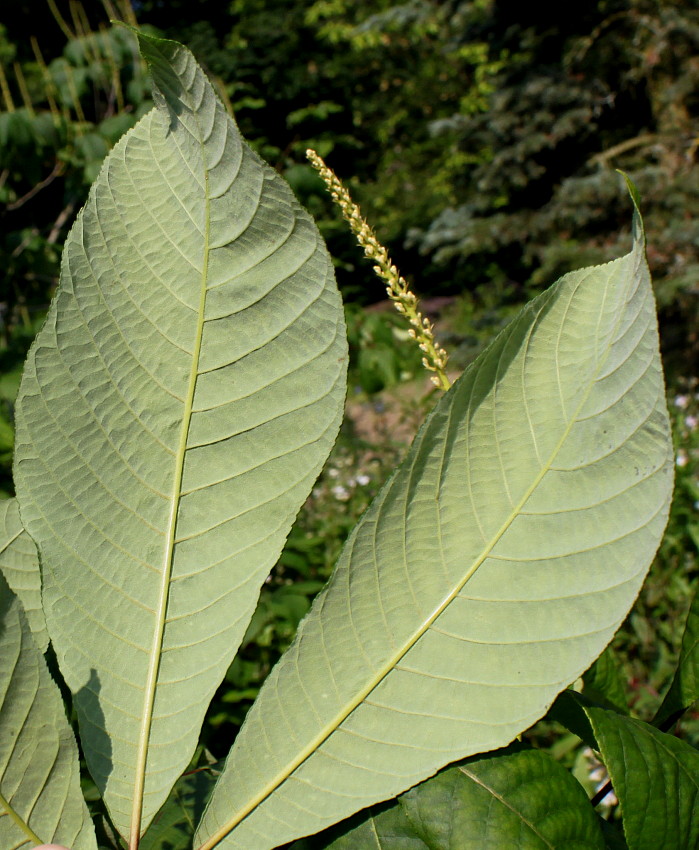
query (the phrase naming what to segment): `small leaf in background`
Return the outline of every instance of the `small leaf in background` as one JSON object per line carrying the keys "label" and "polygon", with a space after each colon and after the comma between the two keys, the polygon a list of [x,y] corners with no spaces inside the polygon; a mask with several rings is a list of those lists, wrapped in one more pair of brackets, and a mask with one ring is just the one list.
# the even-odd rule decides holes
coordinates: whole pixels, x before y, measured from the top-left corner
{"label": "small leaf in background", "polygon": [[41,600],[41,577],[37,551],[34,543],[22,526],[16,499],[8,499],[0,502],[0,569],[11,590],[18,596],[37,645],[41,652],[45,652],[49,642]]}
{"label": "small leaf in background", "polygon": [[146,833],[139,843],[139,850],[191,850],[194,831],[204,809],[217,775],[211,768],[201,768],[181,777],[175,785],[166,801],[154,818]]}
{"label": "small leaf in background", "polygon": [[308,841],[312,850],[373,850],[378,847],[388,850],[548,850],[553,847],[571,850],[602,850],[605,846],[596,816],[583,789],[565,768],[543,751],[515,745],[484,757],[476,757],[449,768],[404,794],[386,808],[379,808],[351,829],[335,827],[333,839],[328,842],[319,839]]}
{"label": "small leaf in background", "polygon": [[593,701],[571,689],[565,689],[557,698],[551,707],[547,715],[548,719],[557,722],[587,744],[592,749],[598,749],[591,725],[585,711],[585,707],[594,705]]}
{"label": "small leaf in background", "polygon": [[699,698],[699,591],[696,591],[688,612],[677,669],[668,691],[657,713],[654,723],[668,728],[687,708]]}
{"label": "small leaf in background", "polygon": [[586,710],[593,727],[602,758],[609,772],[615,793],[620,802],[626,839],[629,850],[695,850],[699,844],[699,752],[686,743],[643,722],[602,708],[591,707]]}
{"label": "small leaf in background", "polygon": [[622,675],[612,649],[609,645],[583,676],[583,694],[594,701],[606,701],[611,706],[622,712],[627,713],[627,702]]}
{"label": "small leaf in background", "polygon": [[42,654],[36,644],[19,601],[0,575],[0,847],[4,850],[28,850],[43,842],[57,842],[75,850],[96,850],[94,831],[80,789],[77,745],[66,716],[59,690],[50,675]]}

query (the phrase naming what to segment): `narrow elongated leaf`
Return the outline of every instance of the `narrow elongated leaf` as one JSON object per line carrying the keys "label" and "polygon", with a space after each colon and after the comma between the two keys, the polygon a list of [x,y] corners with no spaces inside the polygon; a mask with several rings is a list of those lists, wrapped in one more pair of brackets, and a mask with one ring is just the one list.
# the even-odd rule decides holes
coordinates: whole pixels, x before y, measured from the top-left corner
{"label": "narrow elongated leaf", "polygon": [[596,816],[582,787],[569,772],[545,752],[516,746],[507,751],[472,759],[442,772],[404,794],[387,810],[376,813],[332,841],[324,841],[322,836],[310,841],[311,848],[334,850],[486,850],[550,850],[555,847],[570,850],[604,850],[605,845]]}
{"label": "narrow elongated leaf", "polygon": [[678,665],[670,687],[657,714],[654,722],[658,725],[668,726],[699,698],[699,590],[694,595],[687,616]]}
{"label": "narrow elongated leaf", "polygon": [[616,794],[620,802],[626,839],[629,850],[695,850],[699,845],[699,753],[690,745],[643,722],[600,708],[587,708],[588,713]]}
{"label": "narrow elongated leaf", "polygon": [[638,219],[633,252],[611,264],[572,273],[530,304],[443,397],[419,433],[404,463],[376,498],[347,543],[331,581],[300,626],[295,642],[268,678],[237,739],[198,832],[203,847],[265,850],[322,828],[354,811],[401,792],[453,760],[502,746],[543,715],[558,693],[590,666],[620,625],[641,585],[665,526],[672,484],[672,451],[659,355],[654,305]]}
{"label": "narrow elongated leaf", "polygon": [[41,551],[47,625],[66,681],[74,693],[87,763],[119,831],[134,843],[190,760],[208,703],[231,661],[255,606],[261,584],[278,556],[287,533],[335,439],[343,404],[346,349],[342,312],[330,262],[318,232],[285,183],[246,146],[190,52],[176,43],[140,36],[142,51],[153,71],[155,107],[113,148],[66,243],[58,294],[27,361],[18,403],[16,481],[23,521]]}
{"label": "narrow elongated leaf", "polygon": [[57,687],[52,680],[41,652],[35,642],[20,603],[0,575],[0,847],[5,850],[28,850],[42,843],[55,842],[75,850],[97,850],[94,832],[80,789],[77,746]]}
{"label": "narrow elongated leaf", "polygon": [[0,501],[0,569],[11,589],[19,598],[38,647],[44,653],[48,645],[48,636],[41,601],[41,576],[36,546],[22,526],[16,499]]}

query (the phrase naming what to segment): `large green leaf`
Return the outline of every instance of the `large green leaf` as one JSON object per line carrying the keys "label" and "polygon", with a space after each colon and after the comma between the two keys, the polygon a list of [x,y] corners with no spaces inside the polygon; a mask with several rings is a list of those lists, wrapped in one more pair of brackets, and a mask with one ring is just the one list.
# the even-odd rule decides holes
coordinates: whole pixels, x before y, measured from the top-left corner
{"label": "large green leaf", "polygon": [[451,761],[502,746],[543,715],[558,693],[590,666],[628,612],[664,531],[672,486],[672,455],[653,300],[638,219],[633,252],[610,264],[569,274],[527,307],[443,397],[419,433],[407,457],[368,510],[349,539],[330,583],[317,599],[291,647],[266,682],[235,743],[197,834],[204,847],[264,850],[321,829],[356,810],[400,793]]}
{"label": "large green leaf", "polygon": [[113,148],[67,241],[58,293],[27,361],[18,403],[16,481],[22,519],[41,552],[48,627],[65,680],[73,691],[87,763],[119,831],[135,842],[192,756],[206,707],[231,661],[255,607],[261,583],[277,558],[296,512],[306,498],[336,436],[343,405],[346,352],[342,311],[329,258],[315,227],[283,181],[248,148],[189,51],[176,43],[140,36],[141,48],[153,71],[155,107]]}
{"label": "large green leaf", "polygon": [[613,711],[592,707],[586,710],[592,724],[602,755],[621,805],[625,835],[629,850],[695,850],[699,845],[699,753],[690,745],[639,720],[622,716]]}
{"label": "large green leaf", "polygon": [[0,575],[0,847],[4,850],[28,850],[41,843],[56,842],[77,850],[97,850],[94,832],[80,789],[77,745],[66,717],[60,693],[51,678],[42,654],[34,640],[20,603]]}
{"label": "large green leaf", "polygon": [[604,850],[605,846],[596,816],[582,787],[572,774],[545,752],[513,746],[510,750],[472,759],[442,772],[404,794],[388,809],[370,813],[351,829],[344,829],[336,839],[325,840],[323,836],[309,842],[311,850],[437,850],[550,850],[555,847],[570,850]]}
{"label": "large green leaf", "polygon": [[37,551],[34,543],[22,526],[16,499],[0,500],[0,569],[11,589],[19,598],[38,647],[44,652],[48,645],[48,635],[41,603],[41,578]]}
{"label": "large green leaf", "polygon": [[678,666],[668,691],[658,711],[654,722],[667,728],[690,706],[699,698],[699,588],[695,593],[690,606],[682,639],[682,644]]}

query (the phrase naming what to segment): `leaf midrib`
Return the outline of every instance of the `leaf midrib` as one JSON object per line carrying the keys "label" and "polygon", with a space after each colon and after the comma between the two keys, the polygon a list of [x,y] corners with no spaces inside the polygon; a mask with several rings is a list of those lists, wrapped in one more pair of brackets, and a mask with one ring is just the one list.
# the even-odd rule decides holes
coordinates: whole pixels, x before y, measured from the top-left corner
{"label": "leaf midrib", "polygon": [[[420,625],[369,682],[313,739],[310,743],[237,813],[197,849],[211,850],[263,802],[311,756],[341,725],[347,718],[392,671],[400,661],[451,603],[490,554],[493,548],[510,526],[550,468],[553,461],[568,437],[572,428],[598,379],[602,366],[606,361],[618,331],[624,312],[621,308],[617,313],[616,321],[603,355],[599,357],[596,367],[591,376],[588,388],[571,414],[568,424],[537,476],[493,537],[455,588]],[[609,281],[607,281],[599,310],[597,329],[600,323],[609,292]],[[570,296],[569,305],[583,281],[579,280]],[[628,260],[638,248],[634,243],[633,250],[619,261]],[[533,331],[533,324],[528,335]]]}
{"label": "leaf midrib", "polygon": [[42,839],[38,837],[31,828],[21,817],[15,810],[6,798],[0,792],[0,805],[16,826],[27,836],[27,840],[31,841],[38,845],[43,844]]}
{"label": "leaf midrib", "polygon": [[524,813],[507,800],[505,796],[497,791],[492,784],[489,784],[465,765],[459,765],[458,770],[473,782],[487,792],[505,808],[513,814],[547,847],[555,850],[555,845],[541,832],[530,818],[526,817]]}
{"label": "leaf midrib", "polygon": [[193,411],[193,401],[199,369],[207,291],[210,233],[210,210],[209,173],[201,127],[195,111],[190,109],[199,133],[198,141],[203,164],[205,205],[203,258],[195,339],[177,450],[174,463],[174,474],[170,498],[170,508],[167,525],[166,543],[162,561],[162,571],[155,626],[145,686],[144,704],[137,747],[133,802],[129,841],[129,850],[137,850],[140,838],[148,749],[152,725],[154,704],[162,652],[176,538],[178,510],[182,494],[182,482],[188,435]]}

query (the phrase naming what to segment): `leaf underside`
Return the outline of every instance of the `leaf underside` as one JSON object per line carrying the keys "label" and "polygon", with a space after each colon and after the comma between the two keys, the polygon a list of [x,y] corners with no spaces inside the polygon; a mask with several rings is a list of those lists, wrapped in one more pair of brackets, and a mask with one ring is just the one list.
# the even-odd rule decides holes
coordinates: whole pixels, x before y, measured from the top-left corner
{"label": "leaf underside", "polygon": [[94,831],[80,790],[78,752],[74,736],[66,718],[61,696],[47,669],[42,653],[37,646],[19,601],[0,576],[0,846],[5,850],[29,850],[39,843],[58,843],[74,850],[96,850]]}
{"label": "leaf underside", "polygon": [[665,697],[654,721],[658,725],[663,724],[666,728],[699,698],[699,588],[693,596],[687,615],[678,665],[669,690]]}
{"label": "leaf underside", "polygon": [[528,306],[451,388],[424,424],[407,457],[351,534],[331,581],[301,625],[295,642],[268,678],[237,739],[201,823],[194,846],[264,850],[320,830],[362,808],[401,793],[451,761],[505,745],[544,714],[557,694],[586,669],[609,641],[635,599],[664,530],[672,486],[672,450],[659,354],[654,303],[647,269],[640,222],[637,218],[632,253],[607,265],[571,273]]}
{"label": "leaf underside", "polygon": [[27,361],[17,407],[16,484],[23,522],[41,551],[47,623],[64,678],[74,694],[87,763],[119,832],[132,840],[143,831],[190,760],[208,703],[231,661],[255,607],[260,586],[277,558],[289,529],[335,439],[343,407],[346,348],[342,310],[329,258],[316,228],[282,179],[249,149],[189,51],[175,43],[139,35],[140,46],[153,71],[155,107],[113,148],[66,243],[58,293]]}
{"label": "leaf underside", "polygon": [[10,588],[19,598],[36,643],[41,651],[45,652],[48,645],[48,636],[41,601],[41,578],[37,551],[34,543],[22,526],[16,499],[0,500],[0,569]]}

